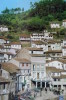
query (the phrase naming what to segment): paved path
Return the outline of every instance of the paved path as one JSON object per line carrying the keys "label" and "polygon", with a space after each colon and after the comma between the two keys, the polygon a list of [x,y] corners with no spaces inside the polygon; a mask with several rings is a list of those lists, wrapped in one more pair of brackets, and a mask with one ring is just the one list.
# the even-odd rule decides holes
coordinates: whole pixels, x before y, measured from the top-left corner
{"label": "paved path", "polygon": [[[34,99],[37,100],[58,100],[53,98],[56,98],[60,95],[56,95],[52,93],[54,92],[48,91],[47,92],[47,93],[43,90],[41,94],[43,95],[41,96],[40,97],[40,93],[38,93],[36,98]],[[66,95],[66,91],[65,91],[63,95]],[[66,100],[66,98],[64,99],[65,100]]]}

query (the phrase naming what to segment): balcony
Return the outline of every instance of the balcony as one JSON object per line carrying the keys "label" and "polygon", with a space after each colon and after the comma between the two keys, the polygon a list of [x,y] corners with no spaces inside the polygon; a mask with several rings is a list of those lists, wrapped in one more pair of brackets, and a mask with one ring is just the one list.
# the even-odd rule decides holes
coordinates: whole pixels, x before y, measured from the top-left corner
{"label": "balcony", "polygon": [[55,85],[66,85],[66,82],[64,81],[52,81],[52,84]]}

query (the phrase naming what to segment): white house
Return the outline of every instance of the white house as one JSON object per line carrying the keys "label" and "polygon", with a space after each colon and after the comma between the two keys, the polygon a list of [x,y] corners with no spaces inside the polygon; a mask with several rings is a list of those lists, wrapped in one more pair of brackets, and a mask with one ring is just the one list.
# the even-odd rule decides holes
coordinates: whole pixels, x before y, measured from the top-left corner
{"label": "white house", "polygon": [[44,53],[46,57],[47,57],[47,56],[51,58],[52,59],[61,59],[62,57],[62,50],[49,50],[45,52]]}
{"label": "white house", "polygon": [[19,40],[22,42],[30,42],[30,34],[26,34],[24,33],[20,35]]}
{"label": "white house", "polygon": [[66,72],[65,70],[54,67],[46,67],[47,75],[48,78],[49,76],[50,80],[50,84],[49,82],[50,88],[54,88],[59,89],[59,88],[63,90],[65,90],[66,88],[66,75],[62,74],[65,72]]}
{"label": "white house", "polygon": [[28,48],[29,50],[29,54],[43,54],[43,49],[41,48],[30,48],[32,47]]}
{"label": "white house", "polygon": [[1,52],[9,52],[15,55],[17,54],[15,53],[19,50],[15,50],[14,48],[11,48],[11,44],[10,43],[8,44],[4,44],[2,47]]}
{"label": "white house", "polygon": [[44,39],[53,39],[53,35],[49,32],[46,30],[41,33],[33,33],[30,37],[32,41],[36,41]]}
{"label": "white house", "polygon": [[10,41],[6,38],[2,36],[0,36],[0,45],[3,45],[5,43],[10,43]]}
{"label": "white house", "polygon": [[31,43],[31,47],[36,48],[43,48],[44,51],[48,51],[48,46],[47,42],[43,41],[39,41],[41,40],[37,41],[32,41]]}
{"label": "white house", "polygon": [[50,89],[51,87],[55,88],[59,88],[60,87],[62,89],[66,89],[66,60],[49,60],[51,61],[47,61],[46,66],[46,72],[47,70],[46,74],[47,72],[47,77],[49,77],[51,82],[50,83]]}
{"label": "white house", "polygon": [[63,42],[62,46],[66,47],[66,40],[63,40]]}
{"label": "white house", "polygon": [[66,47],[62,47],[62,54],[63,58],[66,57]]}
{"label": "white house", "polygon": [[8,27],[0,25],[0,32],[8,32]]}
{"label": "white house", "polygon": [[[41,87],[46,87],[46,79],[45,81],[46,77],[46,73],[45,62],[45,57],[41,54],[31,54],[31,78],[32,84],[31,85],[36,87],[36,88],[38,87],[43,88]],[[47,78],[47,80],[48,80],[48,79]]]}
{"label": "white house", "polygon": [[0,62],[6,62],[12,59],[12,58],[16,55],[10,52],[0,52]]}
{"label": "white house", "polygon": [[15,94],[15,90],[16,84],[15,85],[16,81],[16,74],[20,72],[18,70],[19,68],[18,67],[11,63],[1,63],[0,66],[0,100],[2,100],[3,97],[3,100],[6,100],[4,99],[8,100],[9,96],[10,95],[8,94],[13,92],[13,94]]}
{"label": "white house", "polygon": [[9,89],[8,91],[9,88],[10,80],[7,79],[1,76],[0,77],[0,100],[8,100],[9,96]]}
{"label": "white house", "polygon": [[62,25],[65,29],[66,27],[66,20],[63,20],[62,23]]}
{"label": "white house", "polygon": [[20,50],[21,48],[21,43],[19,42],[12,42],[11,45],[12,50],[13,49]]}
{"label": "white house", "polygon": [[66,59],[66,40],[63,40],[62,49],[62,53],[63,59]]}
{"label": "white house", "polygon": [[58,22],[51,22],[50,25],[51,28],[60,28],[60,23]]}
{"label": "white house", "polygon": [[43,88],[41,87],[46,87],[46,83],[47,85],[46,80],[46,73],[45,62],[46,64],[44,53],[43,55],[43,50],[40,48],[29,48],[29,53],[31,56],[31,86],[32,88],[36,87],[37,88],[38,87]]}
{"label": "white house", "polygon": [[51,67],[51,66],[56,68],[59,69],[63,69],[64,67],[63,61],[62,63],[61,60],[49,60],[46,62],[46,66]]}
{"label": "white house", "polygon": [[19,67],[21,71],[20,75],[19,75],[17,80],[19,83],[17,87],[17,90],[22,90],[20,91],[24,90],[32,88],[31,87],[31,83],[30,79],[31,75],[31,62],[29,60],[22,58],[16,58],[14,59],[13,59],[9,62],[11,62]]}
{"label": "white house", "polygon": [[48,50],[61,50],[62,48],[61,43],[62,45],[61,41],[53,40],[49,40],[51,39],[47,40]]}

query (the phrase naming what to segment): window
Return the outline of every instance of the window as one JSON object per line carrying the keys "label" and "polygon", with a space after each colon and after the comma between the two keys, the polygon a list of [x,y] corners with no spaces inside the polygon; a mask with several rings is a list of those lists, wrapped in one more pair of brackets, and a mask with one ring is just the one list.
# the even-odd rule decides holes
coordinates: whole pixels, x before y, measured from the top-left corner
{"label": "window", "polygon": [[0,65],[0,70],[1,68],[1,63]]}
{"label": "window", "polygon": [[37,77],[36,76],[36,72],[33,72],[33,78]]}
{"label": "window", "polygon": [[58,53],[57,56],[61,56],[62,55]]}
{"label": "window", "polygon": [[56,74],[59,75],[59,73]]}
{"label": "window", "polygon": [[24,74],[26,72],[24,69]]}
{"label": "window", "polygon": [[0,91],[1,89],[1,84],[0,86]]}
{"label": "window", "polygon": [[41,70],[44,70],[44,65],[41,65]]}
{"label": "window", "polygon": [[28,66],[28,63],[25,65]]}
{"label": "window", "polygon": [[37,70],[41,69],[40,68],[38,64],[37,66]]}
{"label": "window", "polygon": [[51,54],[54,56],[55,56],[55,54]]}
{"label": "window", "polygon": [[56,81],[56,79],[53,80]]}
{"label": "window", "polygon": [[60,81],[60,79],[57,80]]}
{"label": "window", "polygon": [[33,65],[33,72],[35,69],[35,65]]}
{"label": "window", "polygon": [[33,51],[30,52],[33,54]]}
{"label": "window", "polygon": [[60,66],[60,63],[57,65]]}
{"label": "window", "polygon": [[29,74],[29,69],[28,72]]}
{"label": "window", "polygon": [[62,65],[61,63],[62,67],[63,69],[64,67],[63,63]]}
{"label": "window", "polygon": [[0,75],[2,75],[2,69],[0,69]]}
{"label": "window", "polygon": [[24,63],[22,63],[22,66],[24,66]]}
{"label": "window", "polygon": [[3,89],[5,89],[5,83],[3,86]]}

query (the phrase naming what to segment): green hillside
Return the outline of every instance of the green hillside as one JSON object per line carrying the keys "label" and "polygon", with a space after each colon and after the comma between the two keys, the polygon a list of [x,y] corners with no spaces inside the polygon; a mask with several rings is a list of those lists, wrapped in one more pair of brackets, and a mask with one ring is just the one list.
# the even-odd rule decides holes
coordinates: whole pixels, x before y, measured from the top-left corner
{"label": "green hillside", "polygon": [[[23,32],[21,31],[27,30],[28,32],[29,33],[33,31],[42,31],[43,29],[47,29],[51,30],[50,29],[49,23],[52,21],[60,21],[60,24],[62,20],[66,19],[66,1],[62,0],[40,0],[40,2],[35,2],[33,5],[31,2],[31,7],[28,11],[24,11],[24,9],[21,10],[20,8],[10,9],[6,8],[3,12],[2,10],[2,14],[0,14],[0,23],[1,25],[5,25],[8,26],[10,33],[7,34],[10,35],[14,33],[12,32],[18,33],[16,34],[20,34]],[[65,32],[64,30],[62,33]]]}

